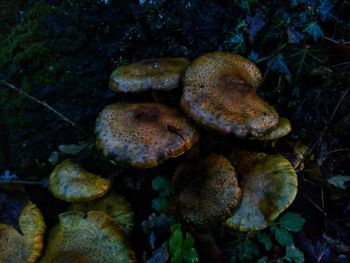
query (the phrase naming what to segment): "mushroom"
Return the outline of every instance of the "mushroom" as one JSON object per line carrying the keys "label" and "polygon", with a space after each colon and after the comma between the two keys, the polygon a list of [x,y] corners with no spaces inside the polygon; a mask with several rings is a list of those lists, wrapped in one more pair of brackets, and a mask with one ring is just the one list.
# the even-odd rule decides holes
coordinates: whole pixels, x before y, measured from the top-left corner
{"label": "mushroom", "polygon": [[93,200],[98,198],[106,194],[110,187],[110,181],[106,179],[100,177],[87,171],[79,165],[74,163],[68,159],[67,159],[56,166],[52,173],[50,174],[49,179],[49,183],[48,187],[50,191],[56,198],[69,202],[83,202]]}
{"label": "mushroom", "polygon": [[69,262],[94,263],[98,262],[109,263],[129,263],[136,262],[134,252],[130,249],[120,228],[112,219],[102,212],[94,211],[88,212],[86,216],[83,213],[71,211],[59,214],[59,223],[51,229],[48,237],[47,244],[40,262],[43,263],[64,263]]}
{"label": "mushroom", "polygon": [[293,167],[288,160],[280,155],[270,155],[263,153],[249,152],[245,150],[240,150],[236,149],[228,157],[237,171],[239,179],[239,183],[242,190],[242,197],[241,202],[238,208],[224,223],[227,227],[244,231],[259,230],[265,228],[285,210],[293,201],[297,193],[297,175]]}
{"label": "mushroom", "polygon": [[72,211],[82,212],[82,213],[86,214],[90,211],[100,211],[105,213],[112,218],[114,222],[118,224],[126,235],[130,235],[134,225],[134,213],[131,208],[130,204],[126,201],[124,197],[115,193],[111,192],[101,198],[88,202],[79,203],[75,203],[71,204],[69,210]]}
{"label": "mushroom", "polygon": [[31,263],[36,262],[37,259],[41,254],[43,246],[43,239],[45,232],[45,223],[42,215],[40,211],[34,203],[27,201],[19,216],[18,223],[20,231],[18,231],[13,227],[9,225],[0,223],[0,262],[12,263]]}
{"label": "mushroom", "polygon": [[99,115],[96,121],[96,126],[95,130],[96,136],[96,148],[101,151],[104,156],[110,158],[118,164],[122,166],[138,168],[147,168],[156,166],[169,158],[176,157],[184,153],[192,147],[199,140],[199,134],[195,126],[177,109],[156,103],[120,103],[107,106]]}
{"label": "mushroom", "polygon": [[215,130],[225,134],[231,133],[240,138],[253,137],[262,137],[277,126],[279,118],[277,111],[265,101],[257,95],[255,88],[260,84],[261,78],[261,74],[255,64],[240,56],[225,52],[213,52],[202,56],[193,61],[186,71],[184,78],[184,88],[181,100],[181,106],[187,115],[201,125]]}
{"label": "mushroom", "polygon": [[219,222],[226,219],[238,205],[241,195],[241,191],[238,185],[235,169],[231,164],[224,156],[216,154],[212,154],[201,160],[193,161],[187,161],[181,164],[177,169],[173,180],[175,191],[175,202],[182,217],[186,221],[194,225],[205,226]]}
{"label": "mushroom", "polygon": [[137,92],[149,90],[169,90],[178,87],[182,73],[189,64],[190,62],[185,58],[160,58],[156,59],[150,59],[144,60],[131,64],[119,67],[110,75],[109,87],[116,92]]}
{"label": "mushroom", "polygon": [[282,117],[279,118],[278,126],[264,135],[260,137],[254,137],[250,139],[259,140],[275,140],[285,136],[290,133],[291,129],[292,129],[290,121],[286,118]]}

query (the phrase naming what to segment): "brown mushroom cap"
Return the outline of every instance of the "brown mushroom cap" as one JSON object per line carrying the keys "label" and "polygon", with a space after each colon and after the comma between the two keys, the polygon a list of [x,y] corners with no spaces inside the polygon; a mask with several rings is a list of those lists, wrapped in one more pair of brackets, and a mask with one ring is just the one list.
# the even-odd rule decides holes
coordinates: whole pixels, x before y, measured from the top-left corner
{"label": "brown mushroom cap", "polygon": [[101,198],[89,202],[77,203],[71,204],[69,211],[77,211],[82,212],[86,214],[90,211],[100,211],[105,213],[113,219],[122,229],[125,234],[128,235],[130,234],[134,225],[134,213],[129,203],[125,200],[123,196],[112,192],[111,192]]}
{"label": "brown mushroom cap", "polygon": [[275,140],[285,136],[290,133],[292,129],[290,121],[286,118],[282,117],[279,118],[278,126],[272,130],[268,132],[268,133],[261,137],[252,138],[250,139],[259,140]]}
{"label": "brown mushroom cap", "polygon": [[11,226],[0,223],[0,262],[13,263],[23,262],[31,263],[36,262],[36,260],[41,254],[43,246],[43,239],[45,232],[45,223],[42,214],[35,204],[29,201],[25,206],[22,211],[19,218],[19,222],[18,222],[21,233]]}
{"label": "brown mushroom cap", "polygon": [[109,87],[116,92],[138,92],[152,89],[157,90],[169,90],[178,87],[182,73],[189,64],[190,62],[185,58],[160,58],[156,59],[148,59],[124,66],[119,67],[110,75]]}
{"label": "brown mushroom cap", "polygon": [[100,150],[103,155],[113,160],[118,164],[124,166],[130,166],[136,168],[145,168],[154,167],[169,158],[179,156],[191,148],[199,139],[199,134],[194,125],[177,109],[156,103],[120,103],[107,106],[99,115],[97,119],[95,131],[97,139],[96,148]]}
{"label": "brown mushroom cap", "polygon": [[100,177],[87,171],[79,165],[74,163],[67,159],[56,166],[52,173],[50,174],[49,179],[49,183],[48,187],[50,191],[56,198],[69,202],[83,202],[93,200],[98,198],[106,194],[110,187],[110,181],[106,179]]}
{"label": "brown mushroom cap", "polygon": [[174,178],[175,193],[176,204],[183,219],[188,222],[197,225],[206,226],[226,219],[238,205],[241,195],[241,191],[238,185],[235,169],[231,164],[223,155],[212,154],[204,159],[195,162],[191,161],[187,161],[180,165],[176,171]]}
{"label": "brown mushroom cap", "polygon": [[256,153],[243,150],[234,150],[229,158],[236,169],[239,177],[239,181],[242,192],[242,200],[237,210],[226,220],[225,225],[230,228],[237,229],[241,231],[246,231],[259,230],[266,227],[293,202],[297,192],[297,176],[295,170],[288,160],[279,155],[270,155],[262,153]]}
{"label": "brown mushroom cap", "polygon": [[40,262],[43,263],[70,262],[93,263],[99,262],[110,263],[118,262],[119,263],[127,263],[136,262],[134,254],[127,243],[121,230],[117,224],[112,219],[102,212],[92,211],[88,212],[86,217],[83,213],[70,211],[59,215],[59,224],[53,227],[49,234],[47,244]]}
{"label": "brown mushroom cap", "polygon": [[214,52],[202,56],[196,59],[188,68],[185,74],[184,81],[184,88],[181,100],[181,106],[187,115],[202,125],[226,134],[232,133],[241,138],[252,136],[253,137],[261,137],[278,125],[279,116],[275,109],[256,94],[254,87],[259,85],[261,77],[260,73],[256,66],[251,62],[243,57],[226,52]]}

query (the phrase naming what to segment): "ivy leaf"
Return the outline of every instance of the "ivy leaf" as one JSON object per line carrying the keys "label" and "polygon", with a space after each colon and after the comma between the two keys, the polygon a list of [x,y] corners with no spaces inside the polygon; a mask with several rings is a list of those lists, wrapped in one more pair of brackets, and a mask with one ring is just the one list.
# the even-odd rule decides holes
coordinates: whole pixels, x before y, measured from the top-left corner
{"label": "ivy leaf", "polygon": [[256,63],[258,61],[259,57],[258,53],[257,53],[253,51],[252,51],[248,54],[248,58],[252,61]]}
{"label": "ivy leaf", "polygon": [[290,233],[286,230],[282,228],[277,228],[277,230],[275,232],[275,237],[278,243],[281,245],[286,247],[287,246],[293,245],[293,239]]}
{"label": "ivy leaf", "polygon": [[320,26],[319,26],[315,22],[311,23],[302,31],[313,37],[314,41],[316,41],[321,37],[323,36],[323,32]]}
{"label": "ivy leaf", "polygon": [[287,260],[292,261],[296,263],[303,263],[304,261],[304,257],[303,252],[293,245],[291,245],[286,247],[286,256],[285,256]]}
{"label": "ivy leaf", "polygon": [[278,72],[284,74],[290,74],[290,72],[287,65],[286,64],[284,58],[282,54],[278,54],[278,55],[270,59],[267,64],[271,71]]}
{"label": "ivy leaf", "polygon": [[266,234],[262,232],[258,231],[260,232],[257,232],[257,237],[258,241],[264,245],[266,250],[267,251],[271,250],[273,246],[273,244],[270,237]]}
{"label": "ivy leaf", "polygon": [[157,211],[163,211],[167,209],[169,207],[170,203],[168,199],[164,197],[158,197],[152,200],[152,207]]}
{"label": "ivy leaf", "polygon": [[13,181],[14,180],[18,179],[16,174],[15,173],[11,173],[9,170],[5,170],[2,175],[1,173],[0,176],[0,181],[9,182]]}
{"label": "ivy leaf", "polygon": [[244,242],[240,242],[237,246],[235,250],[236,255],[240,261],[249,261],[253,260],[256,256],[258,256],[260,252],[259,247],[257,244],[250,240],[245,240]]}
{"label": "ivy leaf", "polygon": [[164,243],[164,244],[154,251],[153,250],[152,254],[150,258],[146,260],[146,263],[166,263],[168,260],[170,256],[166,246],[166,243]]}
{"label": "ivy leaf", "polygon": [[303,34],[291,28],[288,28],[287,32],[288,36],[288,42],[294,44],[299,44],[301,40],[302,40],[306,37]]}
{"label": "ivy leaf", "polygon": [[253,42],[254,38],[256,35],[266,24],[265,20],[263,18],[261,13],[259,12],[258,12],[253,16],[249,16],[247,17],[248,27],[248,33],[250,41]]}
{"label": "ivy leaf", "polygon": [[321,0],[320,2],[320,6],[318,8],[318,12],[320,16],[320,19],[325,22],[326,21],[332,20],[334,17],[331,13],[332,8],[333,10],[334,4],[328,0]]}
{"label": "ivy leaf", "polygon": [[185,263],[195,263],[199,262],[199,257],[197,252],[193,246],[194,246],[194,240],[192,235],[188,233],[187,232],[186,237],[183,242],[183,258]]}
{"label": "ivy leaf", "polygon": [[279,221],[280,225],[285,229],[290,231],[297,232],[301,231],[305,222],[305,219],[300,215],[296,213],[293,213],[289,212],[285,214],[279,219]]}
{"label": "ivy leaf", "polygon": [[168,242],[169,246],[169,250],[171,254],[171,263],[182,263],[182,251],[183,239],[183,235],[181,229],[181,225],[179,224],[175,224],[171,226],[171,235]]}
{"label": "ivy leaf", "polygon": [[171,182],[167,177],[161,176],[156,176],[152,181],[152,189],[158,192],[161,196],[165,197],[170,195],[173,191],[173,187]]}
{"label": "ivy leaf", "polygon": [[350,176],[341,175],[337,175],[328,179],[327,181],[331,184],[338,188],[342,189],[346,189],[346,185],[349,181],[350,183]]}

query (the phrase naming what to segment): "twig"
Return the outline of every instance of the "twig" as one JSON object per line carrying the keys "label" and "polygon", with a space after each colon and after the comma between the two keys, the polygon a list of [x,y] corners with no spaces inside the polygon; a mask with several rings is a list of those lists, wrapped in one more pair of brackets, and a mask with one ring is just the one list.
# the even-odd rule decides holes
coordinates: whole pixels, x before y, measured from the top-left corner
{"label": "twig", "polygon": [[5,184],[12,184],[29,185],[44,185],[42,181],[30,181],[18,180],[4,181],[0,180],[0,185]]}
{"label": "twig", "polygon": [[312,154],[314,152],[315,148],[321,144],[326,133],[338,110],[342,102],[349,92],[350,90],[350,88],[347,88],[339,99],[333,111],[331,116],[327,122],[319,137],[312,146],[306,155],[305,154],[303,159],[296,168],[296,169],[301,167],[299,166],[304,163]]}
{"label": "twig", "polygon": [[68,118],[45,102],[38,99],[19,89],[13,85],[3,80],[1,80],[1,83],[5,86],[19,93],[23,96],[41,105],[47,109],[51,111],[61,119],[73,127],[78,131],[83,134],[89,137],[89,134],[79,127],[72,121]]}

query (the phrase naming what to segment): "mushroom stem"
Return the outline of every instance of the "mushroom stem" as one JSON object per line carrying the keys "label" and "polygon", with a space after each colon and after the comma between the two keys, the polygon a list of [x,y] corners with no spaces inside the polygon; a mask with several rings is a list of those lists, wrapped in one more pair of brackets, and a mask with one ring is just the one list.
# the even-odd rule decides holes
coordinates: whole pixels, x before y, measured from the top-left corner
{"label": "mushroom stem", "polygon": [[88,137],[90,137],[90,135],[76,124],[68,118],[45,102],[38,99],[19,89],[13,85],[3,80],[1,80],[1,83],[5,86],[19,93],[23,96],[43,106],[47,109],[51,111],[61,119],[72,126],[73,127],[81,133],[87,136]]}

